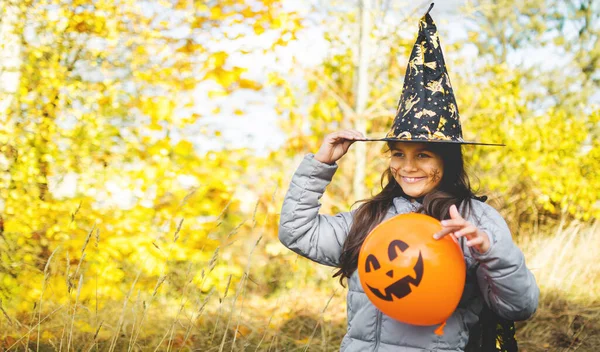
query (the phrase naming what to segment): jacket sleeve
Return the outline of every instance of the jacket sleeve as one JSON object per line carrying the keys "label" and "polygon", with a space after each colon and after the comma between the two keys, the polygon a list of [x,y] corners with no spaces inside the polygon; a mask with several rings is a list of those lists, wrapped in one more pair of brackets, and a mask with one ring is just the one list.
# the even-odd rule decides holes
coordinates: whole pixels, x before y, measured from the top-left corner
{"label": "jacket sleeve", "polygon": [[337,169],[337,165],[331,165],[322,163],[315,159],[313,154],[307,154],[293,176],[288,190],[283,202],[279,227],[279,238],[283,245],[302,256],[324,265],[333,266],[338,266],[343,244],[351,226],[352,216],[349,212],[340,213],[334,216],[318,214],[321,206],[319,201]]}
{"label": "jacket sleeve", "polygon": [[490,238],[491,247],[484,253],[479,253],[475,248],[470,248],[471,255],[480,262],[477,272],[477,280],[483,297],[490,308],[503,318],[516,321],[528,319],[537,310],[539,295],[539,290],[534,276],[530,270],[526,267],[524,255],[512,240],[512,236],[506,222],[497,211],[490,206],[482,203],[484,209],[479,215],[479,228],[485,232]]}

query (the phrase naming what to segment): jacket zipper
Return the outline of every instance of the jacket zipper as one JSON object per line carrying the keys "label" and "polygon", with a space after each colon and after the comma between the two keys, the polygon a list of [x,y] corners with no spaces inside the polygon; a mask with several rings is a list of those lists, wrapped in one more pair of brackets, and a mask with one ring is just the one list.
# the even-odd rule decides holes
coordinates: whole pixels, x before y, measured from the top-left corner
{"label": "jacket zipper", "polygon": [[374,352],[377,352],[380,342],[380,336],[381,330],[380,328],[381,324],[382,314],[380,310],[378,309],[375,310],[377,311],[376,318],[376,336],[375,334],[376,342]]}

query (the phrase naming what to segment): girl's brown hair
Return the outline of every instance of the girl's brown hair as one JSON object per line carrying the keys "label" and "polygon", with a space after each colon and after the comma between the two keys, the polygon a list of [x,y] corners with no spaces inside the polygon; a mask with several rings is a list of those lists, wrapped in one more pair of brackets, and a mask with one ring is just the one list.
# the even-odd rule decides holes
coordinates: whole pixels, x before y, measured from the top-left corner
{"label": "girl's brown hair", "polygon": [[[401,187],[395,180],[392,170],[388,167],[381,177],[382,191],[370,199],[360,200],[355,203],[362,203],[353,215],[353,222],[341,253],[339,269],[332,277],[340,276],[340,284],[344,286],[343,279],[350,277],[357,267],[358,255],[363,242],[368,233],[383,220],[388,210],[393,204],[393,198],[400,197],[411,198],[403,192]],[[458,207],[466,200],[473,198],[479,199],[472,191],[468,177],[465,172],[461,144],[443,144],[429,143],[426,149],[440,156],[443,161],[443,175],[439,185],[435,190],[427,194],[422,200],[421,212],[440,220],[449,218],[449,207],[454,204]],[[470,202],[464,202],[463,216],[467,216],[470,211]],[[393,143],[387,142],[388,150],[392,149]]]}

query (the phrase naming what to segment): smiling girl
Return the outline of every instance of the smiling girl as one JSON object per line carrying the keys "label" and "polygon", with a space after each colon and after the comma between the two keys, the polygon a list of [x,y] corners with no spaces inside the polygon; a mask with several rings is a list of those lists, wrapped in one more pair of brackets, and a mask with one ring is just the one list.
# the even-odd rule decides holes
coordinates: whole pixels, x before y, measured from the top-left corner
{"label": "smiling girl", "polygon": [[[539,290],[534,277],[526,265],[523,254],[513,241],[507,224],[498,212],[473,193],[464,169],[462,145],[483,143],[463,141],[456,103],[445,66],[435,25],[428,12],[420,21],[419,35],[409,61],[403,91],[391,131],[383,139],[368,139],[355,130],[336,131],[327,135],[317,153],[306,155],[293,176],[281,210],[279,238],[287,248],[313,261],[337,268],[335,275],[348,282],[347,309],[348,327],[341,344],[341,351],[464,351],[468,346],[480,351],[496,351],[495,339],[482,342],[470,333],[487,311],[497,317],[490,326],[495,329],[498,322],[528,319],[537,309]],[[441,336],[435,333],[436,326],[416,326],[402,323],[385,315],[370,302],[360,283],[357,272],[358,254],[366,236],[378,224],[394,216],[411,212],[425,213],[441,221],[443,229],[433,236],[438,239],[447,235],[455,236],[461,246],[467,269],[464,291],[458,306],[449,319]],[[352,211],[331,215],[319,214],[320,200],[337,169],[336,162],[346,154],[350,146],[357,141],[377,141],[385,141],[389,149],[389,166],[382,175],[382,190]],[[511,330],[503,341],[502,351],[512,351],[516,349]]]}

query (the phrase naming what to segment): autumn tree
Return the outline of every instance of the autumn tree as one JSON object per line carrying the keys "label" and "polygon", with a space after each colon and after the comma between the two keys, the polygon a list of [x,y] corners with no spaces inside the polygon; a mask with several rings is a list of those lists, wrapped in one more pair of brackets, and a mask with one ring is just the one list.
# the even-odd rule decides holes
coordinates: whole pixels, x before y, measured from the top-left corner
{"label": "autumn tree", "polygon": [[600,9],[594,1],[559,1],[534,0],[525,2],[511,1],[494,2],[482,1],[469,1],[463,10],[469,19],[469,37],[460,45],[474,45],[477,50],[476,60],[484,64],[460,77],[462,114],[474,131],[480,131],[481,138],[506,143],[508,147],[501,149],[477,149],[472,151],[476,169],[481,172],[482,180],[499,198],[511,222],[516,226],[543,224],[558,218],[574,218],[586,220],[600,215],[598,184],[600,175],[598,171],[599,103],[597,93],[599,86],[597,62],[600,58],[600,29],[597,25]]}
{"label": "autumn tree", "polygon": [[[279,1],[222,1],[218,2],[178,1],[75,1],[45,0],[17,1],[3,0],[1,6],[13,15],[10,25],[3,34],[15,40],[18,79],[14,89],[2,91],[3,108],[0,127],[1,174],[0,183],[1,256],[0,297],[9,299],[14,310],[29,308],[40,299],[45,270],[62,274],[50,277],[47,287],[60,300],[75,289],[80,278],[85,285],[80,298],[87,300],[94,294],[111,299],[119,299],[127,292],[125,277],[141,276],[140,285],[151,289],[159,276],[190,268],[188,264],[202,264],[216,271],[210,278],[207,271],[196,270],[192,275],[197,290],[204,291],[215,285],[226,286],[225,278],[240,271],[235,262],[223,263],[212,261],[215,251],[244,220],[234,193],[251,156],[245,151],[212,151],[202,155],[195,151],[206,137],[195,126],[201,117],[194,108],[197,98],[210,99],[211,94],[227,95],[241,89],[260,90],[262,85],[245,76],[246,68],[232,62],[252,53],[266,53],[294,38],[301,21],[295,13],[285,10]],[[240,41],[269,32],[268,47],[245,45],[240,51]],[[52,252],[60,247],[50,266],[46,266]],[[92,290],[91,277],[102,289]]]}
{"label": "autumn tree", "polygon": [[[387,2],[372,1],[368,9],[341,3],[335,10],[315,8],[316,18],[326,29],[324,36],[328,49],[319,65],[312,67],[297,66],[291,74],[304,77],[306,86],[296,86],[280,76],[271,76],[271,84],[279,88],[278,112],[282,114],[281,126],[288,137],[284,154],[275,152],[272,156],[288,169],[297,166],[297,160],[283,160],[290,156],[317,151],[324,135],[338,129],[364,127],[365,135],[381,137],[386,134],[393,118],[396,103],[402,88],[402,78],[406,69],[407,59],[414,43],[412,22],[416,23],[416,9],[397,8],[392,11]],[[340,168],[325,198],[326,208],[335,211],[346,211],[354,199],[349,185],[353,185],[356,174],[354,167],[356,158],[354,153],[349,153],[340,164]],[[367,197],[377,190],[385,162],[382,152],[383,143],[368,143],[366,147],[365,170],[378,170],[367,173],[361,181],[365,184]],[[370,37],[367,59],[359,63],[359,51],[361,31],[363,35]],[[358,102],[359,68],[363,70],[361,94],[366,94],[364,101]],[[372,28],[366,28],[361,22],[360,12],[372,21]],[[400,15],[393,21],[389,21],[392,12]]]}
{"label": "autumn tree", "polygon": [[[492,203],[502,209],[513,227],[553,224],[556,219],[588,219],[599,215],[598,171],[598,67],[597,63],[599,30],[595,20],[600,12],[593,1],[558,1],[534,0],[525,2],[511,1],[469,1],[461,11],[469,37],[453,42],[441,40],[456,94],[466,139],[507,144],[504,148],[464,147],[475,190],[490,197]],[[272,81],[281,86],[280,112],[289,118],[282,125],[288,133],[289,152],[293,155],[317,150],[324,133],[341,128],[350,128],[357,117],[354,107],[356,92],[353,85],[357,72],[354,65],[357,55],[357,10],[345,10],[327,14],[325,37],[329,45],[329,51],[319,66],[301,69],[307,80],[306,90],[276,78]],[[370,65],[370,94],[364,113],[359,117],[367,121],[367,135],[383,136],[392,122],[397,100],[400,94],[409,51],[413,44],[417,20],[422,11],[412,6],[411,18],[398,18],[398,11],[390,11],[385,1],[376,6],[372,39],[375,44]],[[353,199],[347,198],[354,173],[350,169],[354,161],[350,154],[341,164],[326,201],[333,211],[346,210]],[[379,176],[386,162],[377,146],[370,145],[366,170],[378,170],[367,174],[365,181],[369,190],[377,192]],[[449,38],[448,30],[438,22],[441,38]]]}

